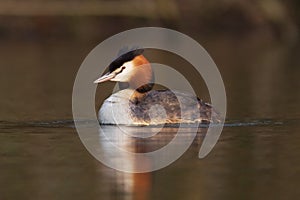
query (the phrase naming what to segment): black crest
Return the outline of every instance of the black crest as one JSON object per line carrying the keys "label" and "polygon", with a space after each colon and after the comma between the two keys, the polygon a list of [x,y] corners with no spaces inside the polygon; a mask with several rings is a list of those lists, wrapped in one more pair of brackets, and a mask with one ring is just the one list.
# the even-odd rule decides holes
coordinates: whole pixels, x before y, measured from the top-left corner
{"label": "black crest", "polygon": [[142,54],[144,50],[145,49],[140,49],[134,48],[136,49],[131,49],[125,48],[127,49],[121,49],[118,54],[118,58],[113,61],[109,66],[109,72],[112,72],[123,65],[124,63],[132,60],[137,56]]}

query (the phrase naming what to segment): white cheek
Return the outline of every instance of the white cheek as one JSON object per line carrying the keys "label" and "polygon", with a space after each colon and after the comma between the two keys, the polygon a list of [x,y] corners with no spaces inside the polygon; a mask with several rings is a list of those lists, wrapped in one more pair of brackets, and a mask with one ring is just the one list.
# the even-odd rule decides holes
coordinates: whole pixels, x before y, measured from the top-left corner
{"label": "white cheek", "polygon": [[115,78],[111,79],[111,81],[127,82],[129,82],[132,76],[133,72],[133,63],[131,62],[126,62],[128,63],[124,63],[123,65],[125,68],[121,73],[117,74]]}
{"label": "white cheek", "polygon": [[124,69],[121,73],[117,74],[115,78],[111,79],[113,81],[126,82],[130,81],[129,80],[128,74]]}

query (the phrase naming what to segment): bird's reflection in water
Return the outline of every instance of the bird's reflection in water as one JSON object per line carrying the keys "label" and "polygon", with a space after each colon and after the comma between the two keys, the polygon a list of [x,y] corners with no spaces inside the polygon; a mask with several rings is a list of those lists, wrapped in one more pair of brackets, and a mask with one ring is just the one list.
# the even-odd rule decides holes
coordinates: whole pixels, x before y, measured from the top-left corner
{"label": "bird's reflection in water", "polygon": [[[145,156],[142,160],[136,158],[133,153],[138,153],[140,154],[152,152],[160,149],[169,144],[175,137],[178,131],[178,127],[137,127],[115,126],[102,126],[102,131],[100,131],[100,141],[102,150],[106,156],[110,156],[110,160],[114,166],[123,166],[119,168],[126,169],[129,171],[133,171],[141,166],[148,169],[154,166],[156,160],[152,157]],[[142,173],[133,173],[117,171],[114,182],[116,183],[114,190],[114,194],[117,194],[119,199],[141,200],[150,198],[152,187],[152,172]],[[183,132],[179,137],[181,138],[174,143],[179,146],[188,141],[193,140],[192,145],[195,147],[200,147],[204,136],[208,128],[188,127],[182,128]],[[128,153],[119,153],[119,149]],[[194,157],[198,157],[196,153]],[[162,156],[168,156],[167,154]]]}

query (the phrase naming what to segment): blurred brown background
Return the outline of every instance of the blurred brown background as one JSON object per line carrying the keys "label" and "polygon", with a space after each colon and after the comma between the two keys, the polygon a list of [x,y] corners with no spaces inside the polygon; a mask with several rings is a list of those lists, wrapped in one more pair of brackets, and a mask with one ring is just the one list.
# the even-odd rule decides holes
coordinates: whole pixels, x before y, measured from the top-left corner
{"label": "blurred brown background", "polygon": [[154,0],[150,1],[142,0],[113,1],[97,0],[88,1],[72,0],[57,1],[43,0],[20,1],[14,0],[0,0],[0,7],[1,23],[0,27],[1,39],[19,39],[23,40],[52,39],[78,39],[89,38],[89,40],[98,40],[103,38],[105,34],[110,35],[125,29],[133,28],[143,26],[162,26],[183,31],[190,35],[193,34],[207,36],[225,35],[229,37],[246,37],[260,32],[271,37],[275,40],[294,42],[298,37],[300,19],[299,12],[299,2],[295,0],[282,1],[278,0],[250,0],[246,1],[232,0],[221,0],[210,2],[199,0]]}
{"label": "blurred brown background", "polygon": [[[188,35],[198,41],[210,54],[218,66],[224,80],[228,98],[228,118],[249,118],[263,117],[268,118],[289,115],[299,108],[298,104],[293,106],[292,111],[286,112],[287,103],[299,98],[299,92],[288,90],[299,88],[298,77],[299,73],[298,64],[300,16],[298,11],[300,7],[298,1],[263,0],[241,1],[236,0],[200,1],[167,0],[91,1],[68,0],[62,1],[26,1],[0,0],[0,53],[1,81],[0,88],[6,96],[0,100],[1,110],[0,119],[7,120],[46,120],[71,118],[71,96],[73,83],[77,71],[85,56],[100,42],[117,33],[129,29],[146,26],[157,26],[175,29]],[[200,87],[198,95],[209,102],[209,97],[206,91]],[[110,93],[102,95],[101,100],[107,97]],[[173,60],[166,57],[162,60]],[[151,61],[156,61],[154,55]],[[109,84],[103,86],[110,88]]]}

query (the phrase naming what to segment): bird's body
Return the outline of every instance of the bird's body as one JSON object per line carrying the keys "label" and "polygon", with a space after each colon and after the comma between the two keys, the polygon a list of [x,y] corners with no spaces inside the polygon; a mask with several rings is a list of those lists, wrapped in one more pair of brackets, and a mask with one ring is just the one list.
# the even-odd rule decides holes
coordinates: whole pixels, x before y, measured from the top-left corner
{"label": "bird's body", "polygon": [[165,90],[152,90],[153,73],[150,64],[140,50],[135,50],[123,55],[113,62],[109,67],[109,72],[95,81],[95,83],[100,83],[108,80],[128,83],[128,88],[111,95],[110,97],[105,100],[99,111],[99,120],[101,124],[112,124],[135,125],[153,125],[169,123],[169,124],[184,123],[204,123],[217,122],[219,121],[218,114],[212,107],[211,105],[204,102],[193,95],[177,91]]}

